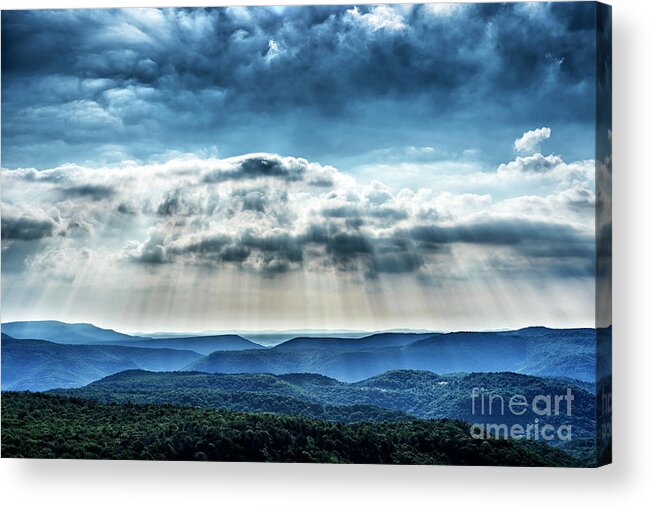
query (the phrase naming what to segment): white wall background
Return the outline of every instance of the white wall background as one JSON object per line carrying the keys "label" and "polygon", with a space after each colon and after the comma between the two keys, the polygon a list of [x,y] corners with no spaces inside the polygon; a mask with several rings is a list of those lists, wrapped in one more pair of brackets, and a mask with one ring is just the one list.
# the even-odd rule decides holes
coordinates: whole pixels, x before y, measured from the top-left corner
{"label": "white wall background", "polygon": [[[650,136],[651,44],[651,2],[644,0],[610,0],[614,10],[614,210],[614,465],[597,470],[576,470],[431,467],[193,463],[106,462],[13,460],[0,460],[0,503],[14,507],[26,505],[65,506],[190,505],[354,505],[462,505],[487,506],[648,505],[651,500],[651,378],[651,334],[649,330],[651,276],[649,265],[651,202]],[[294,0],[217,0],[213,2],[190,0],[179,2],[159,0],[16,1],[0,0],[0,8],[95,7],[302,3]],[[311,3],[353,3],[321,1],[311,0]]]}

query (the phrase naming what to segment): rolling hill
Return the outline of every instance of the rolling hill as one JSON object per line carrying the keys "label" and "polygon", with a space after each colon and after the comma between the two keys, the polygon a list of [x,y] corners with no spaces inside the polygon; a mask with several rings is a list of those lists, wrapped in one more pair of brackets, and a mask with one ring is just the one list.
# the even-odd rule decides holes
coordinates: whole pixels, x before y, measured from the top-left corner
{"label": "rolling hill", "polygon": [[[573,397],[571,421],[583,436],[594,433],[594,394],[563,379],[543,378],[513,373],[481,373],[440,375],[426,371],[396,370],[355,383],[347,383],[316,374],[292,374],[284,375],[256,374],[209,374],[198,372],[151,372],[135,370],[118,373],[77,389],[56,389],[53,393],[93,399],[105,402],[164,403],[184,404],[209,408],[225,408],[245,412],[270,412],[307,415],[320,418],[333,406],[374,406],[393,411],[401,412],[406,416],[430,419],[452,418],[475,422],[496,421],[495,416],[479,409],[479,400],[473,412],[471,397],[474,388],[482,389],[485,394],[499,396],[506,400],[515,395],[525,396],[529,401],[538,395],[565,395],[568,388],[572,389]],[[500,422],[527,423],[538,417],[530,411],[522,416],[515,416],[507,411],[498,418]],[[304,404],[321,405],[327,409],[311,412],[296,409]],[[562,414],[544,419],[557,425],[566,419]],[[496,397],[492,409],[498,410],[500,402]],[[386,414],[395,420],[396,414]]]}
{"label": "rolling hill", "polygon": [[59,344],[41,340],[15,339],[2,332],[2,390],[24,390],[41,391],[59,387],[78,387],[120,371],[137,368],[157,371],[162,370],[179,370],[201,356],[193,351],[164,349],[149,349],[110,345],[71,345]]}

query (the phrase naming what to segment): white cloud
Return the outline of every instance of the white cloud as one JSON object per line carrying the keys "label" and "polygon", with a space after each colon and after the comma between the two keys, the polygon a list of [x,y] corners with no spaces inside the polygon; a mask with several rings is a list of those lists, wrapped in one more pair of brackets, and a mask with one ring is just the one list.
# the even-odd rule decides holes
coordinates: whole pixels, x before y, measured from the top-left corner
{"label": "white cloud", "polygon": [[436,17],[446,17],[451,16],[462,11],[464,7],[464,5],[460,3],[441,3],[438,2],[434,3],[425,4],[423,7],[425,11]]}
{"label": "white cloud", "polygon": [[282,51],[277,41],[270,39],[268,43],[268,49],[265,58],[268,61],[270,61],[282,54]]}
{"label": "white cloud", "polygon": [[542,127],[537,129],[525,132],[522,136],[516,139],[514,143],[514,147],[517,152],[522,152],[529,153],[537,150],[543,141],[550,138],[551,134],[551,129],[547,127]]}
{"label": "white cloud", "polygon": [[532,172],[539,173],[550,171],[554,169],[563,163],[562,157],[555,155],[549,155],[545,156],[539,153],[536,153],[532,155],[523,157],[516,157],[516,159],[505,164],[501,164],[498,168],[498,172],[512,172],[514,171],[522,173]]}
{"label": "white cloud", "polygon": [[406,28],[404,17],[393,7],[386,5],[379,5],[373,7],[368,13],[361,14],[359,8],[355,6],[347,11],[346,15],[348,19],[367,27],[372,31],[377,31],[382,29],[390,31],[399,31]]}
{"label": "white cloud", "polygon": [[[553,191],[546,196],[519,194],[505,198],[496,197],[491,192],[447,191],[444,178],[432,179],[433,187],[397,190],[380,181],[360,182],[330,166],[325,166],[300,158],[258,153],[224,159],[181,154],[165,162],[140,165],[132,162],[118,167],[88,168],[73,164],[43,171],[24,169],[4,172],[3,212],[9,221],[2,234],[12,234],[16,241],[43,241],[37,253],[25,266],[69,274],[70,269],[53,267],[66,256],[55,255],[49,250],[83,251],[88,267],[95,262],[121,269],[120,264],[133,263],[152,269],[168,264],[201,267],[222,271],[242,271],[272,276],[290,271],[340,271],[368,275],[426,272],[438,263],[442,254],[458,243],[478,243],[474,248],[485,249],[501,243],[500,230],[506,236],[505,249],[513,240],[508,228],[512,220],[563,225],[563,231],[585,231],[594,201],[589,174],[595,167],[589,163],[565,163],[560,156],[536,154],[515,159],[490,173],[470,173],[460,178],[474,181],[475,188],[506,188],[512,191],[516,183],[532,186],[548,185]],[[429,227],[430,231],[426,241],[411,232]],[[479,237],[490,235],[490,241],[476,239],[466,231],[478,230]],[[30,213],[17,206],[29,203]]]}

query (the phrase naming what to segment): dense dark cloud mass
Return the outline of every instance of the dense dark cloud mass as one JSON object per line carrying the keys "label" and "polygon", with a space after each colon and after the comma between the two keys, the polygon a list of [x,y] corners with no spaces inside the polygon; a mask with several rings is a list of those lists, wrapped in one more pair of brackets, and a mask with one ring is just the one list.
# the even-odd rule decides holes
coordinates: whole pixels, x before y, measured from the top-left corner
{"label": "dense dark cloud mass", "polygon": [[56,228],[56,224],[53,219],[43,218],[39,218],[33,217],[28,214],[24,214],[20,216],[7,216],[3,213],[1,228],[1,232],[2,240],[22,240],[26,241],[42,239],[51,236]]}
{"label": "dense dark cloud mass", "polygon": [[[424,139],[442,136],[450,122],[460,122],[473,131],[482,123],[491,123],[495,132],[566,119],[578,124],[592,122],[594,63],[594,7],[592,3],[548,4],[508,4],[286,7],[281,13],[265,8],[6,11],[2,13],[3,164],[7,167],[49,167],[68,162],[142,160],[168,149],[191,151],[214,144],[228,156],[264,150],[325,160],[388,146],[405,135]],[[273,169],[257,166],[241,176]],[[393,129],[377,130],[383,123]]]}
{"label": "dense dark cloud mass", "polygon": [[410,231],[410,235],[428,249],[432,247],[437,248],[442,244],[459,243],[466,243],[484,245],[504,245],[519,248],[526,256],[565,257],[573,257],[586,258],[594,254],[593,238],[590,234],[583,237],[572,227],[566,224],[548,223],[523,219],[494,219],[480,220],[467,224],[458,224],[453,227],[443,227],[435,225],[417,226]]}

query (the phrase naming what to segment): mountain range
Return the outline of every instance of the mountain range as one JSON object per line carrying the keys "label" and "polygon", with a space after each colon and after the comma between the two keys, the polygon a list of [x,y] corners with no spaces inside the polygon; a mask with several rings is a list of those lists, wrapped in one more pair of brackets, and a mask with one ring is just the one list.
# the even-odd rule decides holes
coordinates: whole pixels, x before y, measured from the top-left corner
{"label": "mountain range", "polygon": [[237,335],[231,334],[191,336],[174,336],[146,337],[136,336],[98,327],[88,323],[68,323],[51,321],[29,321],[2,323],[2,330],[5,334],[16,339],[38,339],[56,343],[72,345],[96,345],[105,344],[137,347],[142,348],[163,348],[181,350],[191,350],[203,355],[220,350],[239,350],[264,348],[263,346]]}
{"label": "mountain range", "polygon": [[[294,373],[315,373],[346,382],[356,382],[396,369],[422,370],[443,374],[462,372],[512,372],[545,377],[563,377],[583,382],[594,382],[596,337],[595,329],[569,329],[527,328],[515,331],[439,333],[380,333],[360,338],[296,337],[272,347],[264,347],[237,335],[206,336],[174,338],[141,338],[98,328],[89,324],[66,324],[53,321],[3,324],[2,390],[45,390],[58,387],[77,387],[127,369],[143,369],[159,371],[185,370],[212,373],[266,373],[278,375]],[[22,339],[9,335],[8,331],[17,332]]]}
{"label": "mountain range", "polygon": [[463,332],[443,334],[381,334],[359,339],[321,338],[295,338],[271,348],[239,351],[217,351],[188,365],[185,369],[209,372],[234,373],[267,373],[278,374],[312,372],[351,382],[358,381],[394,369],[411,369],[432,371],[437,373],[509,371],[540,376],[566,377],[594,383],[596,338],[594,329],[574,329],[562,330],[543,328],[526,328],[518,331],[488,332]]}

